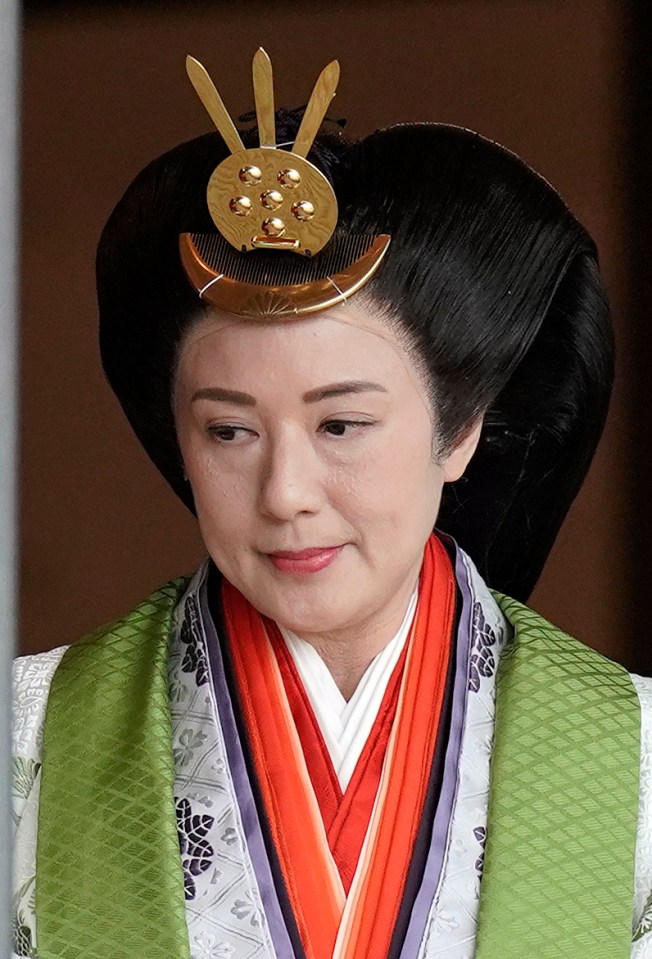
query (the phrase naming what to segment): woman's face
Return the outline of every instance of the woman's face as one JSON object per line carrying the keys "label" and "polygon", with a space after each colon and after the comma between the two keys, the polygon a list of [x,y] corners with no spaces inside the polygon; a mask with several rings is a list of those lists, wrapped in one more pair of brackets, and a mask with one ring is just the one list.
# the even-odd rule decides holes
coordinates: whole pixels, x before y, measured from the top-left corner
{"label": "woman's face", "polygon": [[444,482],[461,476],[478,438],[474,434],[443,460],[433,458],[433,422],[423,382],[397,337],[378,319],[350,302],[301,320],[287,322],[254,322],[215,313],[192,326],[180,349],[175,392],[175,412],[179,442],[206,548],[220,570],[260,612],[301,635],[334,632],[393,617],[416,583],[425,543],[435,523]]}

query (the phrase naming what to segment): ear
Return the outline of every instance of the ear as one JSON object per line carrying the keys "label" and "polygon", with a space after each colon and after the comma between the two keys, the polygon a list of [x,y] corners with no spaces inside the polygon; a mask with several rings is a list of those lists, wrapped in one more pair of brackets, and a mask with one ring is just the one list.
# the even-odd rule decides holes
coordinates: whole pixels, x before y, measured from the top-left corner
{"label": "ear", "polygon": [[478,445],[484,419],[481,415],[470,427],[457,444],[442,462],[442,466],[444,474],[444,482],[454,482],[462,476]]}

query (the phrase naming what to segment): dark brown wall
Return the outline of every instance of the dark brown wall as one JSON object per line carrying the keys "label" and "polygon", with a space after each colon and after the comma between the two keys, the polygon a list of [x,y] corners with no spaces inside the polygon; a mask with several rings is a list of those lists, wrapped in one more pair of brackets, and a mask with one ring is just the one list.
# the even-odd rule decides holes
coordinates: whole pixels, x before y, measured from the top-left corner
{"label": "dark brown wall", "polygon": [[[627,164],[623,108],[627,79],[627,49],[623,39],[622,5],[613,0],[404,2],[250,3],[172,6],[148,13],[134,8],[30,16],[26,24],[24,73],[23,404],[23,646],[30,651],[68,642],[124,610],[167,577],[192,569],[203,552],[193,523],[142,454],[102,379],[97,352],[93,273],[94,248],[103,222],[130,179],[152,156],[208,128],[204,114],[184,75],[183,59],[189,51],[206,63],[233,114],[251,108],[250,59],[258,45],[265,45],[275,65],[278,104],[304,103],[313,79],[328,59],[339,57],[343,76],[332,115],[348,117],[353,135],[399,121],[438,120],[471,127],[511,147],[552,181],[597,239],[619,329],[627,323],[628,284],[623,249]],[[624,580],[628,516],[625,507],[627,433],[622,427],[625,393],[620,380],[606,436],[587,483],[563,529],[532,602],[536,608],[593,645],[623,660],[631,660]]]}

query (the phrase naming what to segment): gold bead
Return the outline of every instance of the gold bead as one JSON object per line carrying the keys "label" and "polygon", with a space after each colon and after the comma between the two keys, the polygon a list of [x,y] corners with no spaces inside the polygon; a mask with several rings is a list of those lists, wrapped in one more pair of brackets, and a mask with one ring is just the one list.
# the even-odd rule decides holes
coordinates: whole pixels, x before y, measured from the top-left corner
{"label": "gold bead", "polygon": [[245,216],[250,213],[252,206],[252,202],[247,196],[239,196],[232,198],[229,205],[231,212],[239,216]]}
{"label": "gold bead", "polygon": [[279,183],[283,186],[289,189],[295,189],[301,182],[301,174],[295,169],[288,168],[280,171],[277,178]]}
{"label": "gold bead", "polygon": [[282,236],[285,231],[285,225],[282,219],[276,217],[272,217],[264,220],[262,224],[262,229],[267,236]]}
{"label": "gold bead", "polygon": [[310,201],[305,200],[294,203],[292,207],[292,212],[297,219],[303,221],[309,220],[314,216],[315,210],[314,206]]}
{"label": "gold bead", "polygon": [[279,191],[271,189],[273,190],[268,190],[261,195],[261,202],[264,207],[269,210],[276,210],[283,202],[283,196]]}
{"label": "gold bead", "polygon": [[259,167],[253,165],[240,168],[239,175],[239,179],[244,183],[250,185],[256,185],[260,183],[262,178],[262,173]]}

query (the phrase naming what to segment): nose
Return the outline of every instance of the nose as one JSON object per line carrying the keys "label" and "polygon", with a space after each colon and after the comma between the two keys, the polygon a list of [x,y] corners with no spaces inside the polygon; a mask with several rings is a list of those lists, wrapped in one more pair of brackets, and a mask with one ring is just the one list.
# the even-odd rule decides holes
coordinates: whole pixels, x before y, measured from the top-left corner
{"label": "nose", "polygon": [[263,513],[278,520],[291,521],[300,513],[312,514],[319,511],[324,497],[323,477],[316,451],[306,437],[290,431],[270,443],[269,451],[264,463],[260,483],[260,508]]}

